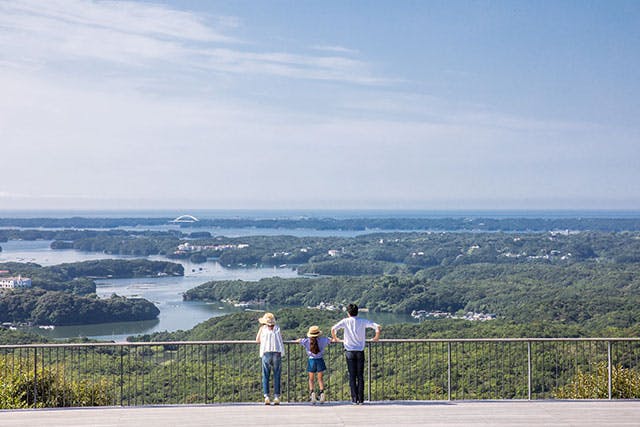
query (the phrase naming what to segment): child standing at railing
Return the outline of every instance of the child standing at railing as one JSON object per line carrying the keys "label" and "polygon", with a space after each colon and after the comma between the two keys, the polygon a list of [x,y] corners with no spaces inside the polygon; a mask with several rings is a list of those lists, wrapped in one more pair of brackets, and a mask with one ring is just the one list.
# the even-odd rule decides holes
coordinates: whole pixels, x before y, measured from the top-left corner
{"label": "child standing at railing", "polygon": [[[307,338],[297,340],[305,349],[308,356],[308,363],[307,370],[309,377],[309,385],[310,399],[311,403],[315,405],[317,401],[324,403],[325,399],[323,375],[326,367],[323,357],[324,351],[327,345],[331,342],[329,338],[321,336],[322,332],[316,325],[310,327],[307,334]],[[318,399],[316,399],[314,380],[314,375],[317,376],[319,391]]]}

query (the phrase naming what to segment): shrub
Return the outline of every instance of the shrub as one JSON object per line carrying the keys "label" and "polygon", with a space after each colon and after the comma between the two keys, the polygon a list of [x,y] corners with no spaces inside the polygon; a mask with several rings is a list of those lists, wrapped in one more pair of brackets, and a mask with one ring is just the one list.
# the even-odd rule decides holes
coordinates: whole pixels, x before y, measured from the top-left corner
{"label": "shrub", "polygon": [[65,380],[64,366],[39,367],[34,370],[33,360],[29,362],[14,362],[2,356],[0,362],[0,371],[4,373],[0,379],[0,409],[7,409],[57,407],[94,406],[103,406],[113,404],[112,399],[109,394],[109,381],[105,378],[100,378],[94,381],[78,380]]}
{"label": "shrub", "polygon": [[[598,364],[594,373],[586,373],[579,371],[569,383],[557,389],[554,395],[556,398],[567,399],[608,399],[608,369],[606,361]],[[634,370],[626,368],[620,365],[614,365],[612,368],[612,398],[617,399],[635,399],[640,398],[640,373]]]}

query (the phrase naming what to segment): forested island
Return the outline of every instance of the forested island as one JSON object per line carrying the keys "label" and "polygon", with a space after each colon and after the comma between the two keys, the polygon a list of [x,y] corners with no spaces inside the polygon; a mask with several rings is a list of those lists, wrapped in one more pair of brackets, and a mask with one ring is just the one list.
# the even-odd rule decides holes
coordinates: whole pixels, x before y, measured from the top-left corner
{"label": "forested island", "polygon": [[159,311],[152,302],[138,298],[126,298],[114,295],[106,299],[101,299],[96,296],[95,278],[120,278],[184,275],[183,266],[171,262],[137,259],[135,260],[102,260],[68,263],[45,267],[32,263],[0,263],[0,270],[6,270],[12,274],[31,278],[33,287],[21,289],[8,289],[0,290],[0,322],[16,323],[27,323],[41,325],[65,325],[147,320],[157,318]]}
{"label": "forested island", "polygon": [[410,314],[415,311],[461,313],[471,312],[495,314],[498,319],[524,324],[533,321],[551,321],[571,325],[578,325],[594,331],[603,331],[610,327],[627,328],[636,325],[640,319],[640,264],[615,264],[577,263],[570,266],[558,266],[541,264],[519,265],[503,265],[481,264],[429,268],[412,275],[394,276],[390,275],[374,276],[303,278],[287,279],[275,278],[263,279],[257,282],[235,281],[219,281],[207,283],[185,292],[185,300],[228,300],[238,302],[252,302],[256,305],[277,306],[316,307],[328,306],[341,307],[353,302],[372,311]]}
{"label": "forested island", "polygon": [[79,235],[73,239],[52,241],[51,247],[55,249],[68,249],[124,255],[144,256],[157,254],[177,259],[189,259],[196,255],[203,261],[214,258],[226,267],[273,266],[292,265],[301,273],[337,275],[412,274],[427,267],[481,263],[504,264],[537,263],[566,264],[591,260],[619,263],[640,262],[640,240],[637,232],[552,232],[540,233],[491,233],[469,232],[447,233],[443,232],[379,233],[350,237],[247,236],[233,238],[222,236],[198,238],[169,235],[112,235],[105,233],[88,236]]}
{"label": "forested island", "polygon": [[0,322],[23,323],[27,322],[39,325],[67,325],[135,321],[155,319],[159,313],[158,309],[152,302],[139,298],[127,298],[114,295],[106,299],[102,299],[95,296],[81,296],[64,292],[46,291],[42,289],[27,289],[11,292],[4,292],[0,297]]}

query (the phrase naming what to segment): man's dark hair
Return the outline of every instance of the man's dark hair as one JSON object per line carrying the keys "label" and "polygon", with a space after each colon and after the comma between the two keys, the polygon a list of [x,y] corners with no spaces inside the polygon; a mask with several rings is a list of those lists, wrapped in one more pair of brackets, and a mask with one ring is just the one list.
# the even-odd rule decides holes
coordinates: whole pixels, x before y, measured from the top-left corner
{"label": "man's dark hair", "polygon": [[358,306],[355,304],[349,304],[347,307],[347,312],[350,316],[354,317],[358,315]]}

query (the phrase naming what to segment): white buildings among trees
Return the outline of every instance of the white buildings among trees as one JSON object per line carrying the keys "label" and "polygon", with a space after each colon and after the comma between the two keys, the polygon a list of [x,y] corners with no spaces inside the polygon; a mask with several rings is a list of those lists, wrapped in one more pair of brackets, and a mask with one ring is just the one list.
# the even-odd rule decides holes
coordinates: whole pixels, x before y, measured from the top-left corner
{"label": "white buildings among trees", "polygon": [[32,283],[31,278],[24,278],[19,276],[17,277],[0,277],[0,289],[7,289],[22,288],[31,287]]}

